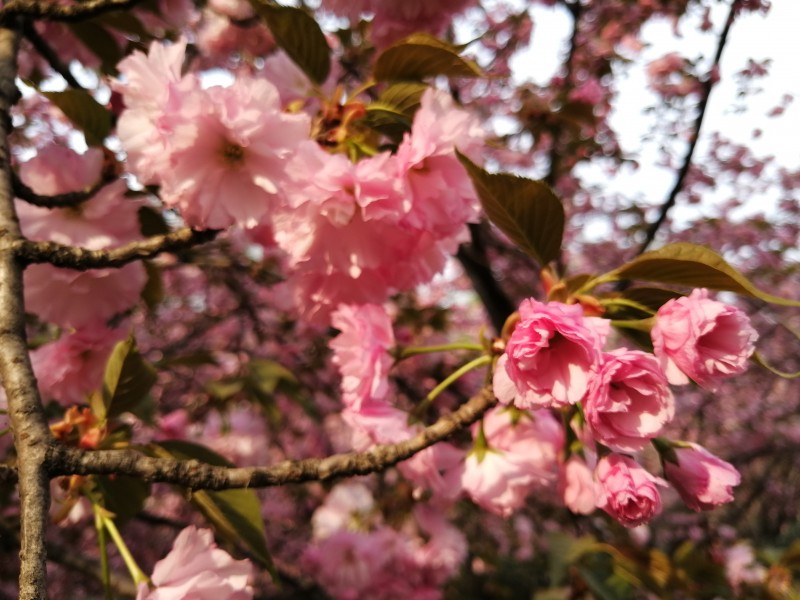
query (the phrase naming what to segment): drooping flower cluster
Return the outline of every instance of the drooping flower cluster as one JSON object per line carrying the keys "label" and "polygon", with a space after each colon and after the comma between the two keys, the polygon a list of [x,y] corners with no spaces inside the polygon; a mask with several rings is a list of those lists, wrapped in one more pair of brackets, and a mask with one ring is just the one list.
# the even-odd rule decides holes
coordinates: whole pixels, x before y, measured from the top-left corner
{"label": "drooping flower cluster", "polygon": [[[646,522],[662,509],[659,487],[667,482],[652,475],[624,453],[636,452],[661,435],[675,413],[674,399],[667,383],[688,383],[690,377],[702,386],[713,387],[723,377],[743,372],[757,336],[743,312],[736,308],[708,298],[708,291],[699,288],[688,296],[666,302],[657,313],[652,331],[655,356],[645,352],[623,348],[604,353],[607,327],[599,326],[597,319],[584,317],[582,306],[524,300],[520,308],[519,319],[509,337],[494,373],[494,389],[499,402],[522,409],[555,408],[570,414],[571,407],[581,405],[583,418],[572,424],[582,442],[580,454],[566,457],[560,488],[565,504],[576,512],[587,513],[596,505],[630,528]],[[739,483],[739,473],[729,464],[696,445],[665,442],[659,439],[654,443],[661,454],[666,478],[674,485],[685,502],[695,510],[709,509],[732,500],[731,488]],[[594,486],[590,484],[589,457],[593,465]]]}

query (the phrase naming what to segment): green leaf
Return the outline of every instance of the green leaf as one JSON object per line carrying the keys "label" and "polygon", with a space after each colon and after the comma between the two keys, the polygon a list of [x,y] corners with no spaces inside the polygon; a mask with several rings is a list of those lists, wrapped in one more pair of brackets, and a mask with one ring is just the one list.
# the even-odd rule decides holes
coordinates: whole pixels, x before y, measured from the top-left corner
{"label": "green leaf", "polygon": [[283,366],[272,360],[255,358],[248,363],[247,370],[248,370],[247,381],[250,388],[263,395],[272,396],[282,382],[296,386],[297,380],[293,373]]}
{"label": "green leaf", "polygon": [[165,295],[163,282],[160,268],[150,261],[143,261],[147,276],[147,280],[141,294],[142,298],[149,309],[154,310],[163,300]]}
{"label": "green leaf", "polygon": [[314,83],[321,84],[325,82],[330,72],[331,62],[331,51],[324,34],[314,18],[302,9],[272,4],[266,4],[259,0],[250,0],[251,4],[256,12],[262,17],[272,33],[278,46],[284,50],[287,54],[308,76]]}
{"label": "green leaf", "polygon": [[375,63],[374,76],[377,81],[420,81],[427,77],[442,75],[450,77],[468,77],[472,78],[484,76],[481,69],[474,61],[459,56],[461,48],[424,33],[416,33],[392,45],[379,54]]}
{"label": "green leaf", "polygon": [[597,544],[595,538],[589,535],[578,538],[556,532],[547,536],[549,552],[549,579],[552,585],[558,585],[566,576],[568,567],[574,564],[585,554],[596,550]]}
{"label": "green leaf", "polygon": [[79,89],[68,89],[61,92],[40,92],[57,106],[76,127],[84,133],[87,145],[92,146],[100,146],[111,131],[112,125],[111,113],[94,99],[87,91]]}
{"label": "green leaf", "polygon": [[389,86],[379,95],[378,100],[381,104],[392,107],[395,111],[403,114],[410,118],[415,114],[420,105],[422,95],[430,87],[422,83],[410,82],[393,83]]}
{"label": "green leaf", "polygon": [[116,475],[112,478],[107,476],[97,476],[94,480],[96,491],[102,495],[104,508],[112,512],[120,521],[125,521],[133,517],[141,511],[150,492],[150,485],[139,479],[120,475]]}
{"label": "green leaf", "polygon": [[730,265],[719,255],[706,247],[684,242],[668,245],[658,250],[646,253],[617,269],[599,278],[605,282],[623,279],[641,280],[727,291],[754,297],[771,303],[788,306],[800,306],[800,301],[781,298],[759,290],[743,275]]}
{"label": "green leaf", "polygon": [[105,27],[94,20],[90,21],[80,21],[69,23],[72,33],[93,53],[100,59],[102,73],[110,75],[117,75],[116,66],[125,55],[117,40]]}
{"label": "green leaf", "polygon": [[541,182],[506,173],[491,174],[476,165],[467,157],[456,150],[457,157],[467,170],[488,218],[499,228],[519,247],[534,258],[543,266],[558,257],[560,253],[565,220],[564,210],[560,200],[547,185]]}
{"label": "green leaf", "polygon": [[[277,577],[266,543],[264,523],[261,513],[261,506],[255,491],[248,489],[235,489],[222,491],[194,491],[190,500],[204,515],[214,527],[221,537],[234,545],[241,544],[272,574],[273,578]],[[222,456],[203,446],[185,441],[170,440],[151,444],[151,449],[158,456],[175,458],[181,460],[195,459],[211,465],[231,467],[235,466]]]}
{"label": "green leaf", "polygon": [[145,398],[157,379],[156,370],[138,352],[134,338],[130,336],[127,340],[117,343],[110,356],[105,369],[103,384],[102,397],[106,415],[95,414],[99,419],[116,416],[134,407]]}

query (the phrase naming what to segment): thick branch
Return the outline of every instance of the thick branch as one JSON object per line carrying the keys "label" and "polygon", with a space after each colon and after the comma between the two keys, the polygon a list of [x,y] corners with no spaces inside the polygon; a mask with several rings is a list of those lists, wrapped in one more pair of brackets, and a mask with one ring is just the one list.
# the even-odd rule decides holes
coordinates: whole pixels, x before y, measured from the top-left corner
{"label": "thick branch", "polygon": [[287,461],[272,466],[242,468],[213,466],[194,460],[180,460],[146,457],[135,451],[88,451],[57,445],[51,447],[48,463],[51,476],[74,474],[117,474],[137,477],[149,482],[165,482],[179,485],[192,489],[222,489],[266,487],[367,474],[382,471],[445,439],[451,435],[475,422],[497,402],[490,388],[486,388],[452,413],[444,416],[411,439],[395,444],[379,445],[366,452],[339,454],[323,458]]}
{"label": "thick branch", "polygon": [[23,270],[16,257],[15,244],[22,237],[15,212],[8,142],[9,109],[19,95],[15,84],[16,58],[19,40],[18,31],[0,27],[0,373],[7,396],[10,419],[18,457],[21,535],[19,594],[20,600],[46,599],[46,527],[49,504],[49,478],[45,467],[46,449],[53,443],[38,392],[29,358],[25,330],[22,274]]}
{"label": "thick branch", "polygon": [[12,179],[13,189],[16,196],[30,204],[40,207],[47,208],[68,208],[77,206],[93,197],[99,191],[104,187],[113,181],[113,179],[102,179],[97,182],[87,189],[49,196],[45,195],[39,195],[29,187],[14,173],[12,173]]}
{"label": "thick branch", "polygon": [[216,230],[206,230],[200,231],[184,228],[170,233],[151,237],[141,241],[133,242],[115,249],[103,250],[92,250],[74,247],[47,241],[33,241],[25,239],[16,240],[13,245],[14,253],[24,264],[47,263],[59,267],[82,270],[119,267],[136,260],[152,258],[164,252],[173,252],[185,249],[210,241],[220,232]]}
{"label": "thick branch", "polygon": [[736,15],[738,0],[734,0],[731,4],[725,25],[719,39],[713,63],[708,75],[702,83],[703,88],[696,118],[693,127],[691,140],[682,164],[676,178],[674,185],[660,209],[658,217],[647,229],[645,239],[639,249],[637,254],[644,253],[653,241],[659,229],[665,221],[669,211],[675,203],[679,194],[682,190],[686,176],[689,172],[708,104],[711,92],[716,82],[722,55],[732,25]]}
{"label": "thick branch", "polygon": [[8,17],[19,16],[56,21],[80,21],[109,12],[128,9],[136,4],[141,0],[89,0],[76,4],[63,5],[46,0],[13,0],[0,9],[0,22],[7,22]]}

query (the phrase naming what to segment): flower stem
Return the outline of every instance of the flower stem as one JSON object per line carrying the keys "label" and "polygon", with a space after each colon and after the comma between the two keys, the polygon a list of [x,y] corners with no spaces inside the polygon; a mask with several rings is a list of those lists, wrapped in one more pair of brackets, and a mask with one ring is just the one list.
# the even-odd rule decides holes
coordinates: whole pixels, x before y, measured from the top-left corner
{"label": "flower stem", "polygon": [[439,394],[461,377],[470,371],[490,363],[492,359],[490,356],[483,355],[467,363],[452,373],[432,390],[420,404],[414,412],[419,415],[423,414],[425,409],[432,403]]}
{"label": "flower stem", "polygon": [[655,321],[654,317],[634,320],[611,320],[611,323],[614,327],[631,329],[649,333],[651,330]]}
{"label": "flower stem", "polygon": [[479,344],[463,342],[456,343],[428,346],[397,348],[395,351],[396,360],[399,361],[417,355],[457,350],[478,351],[483,351],[484,347]]}
{"label": "flower stem", "polygon": [[139,567],[121,536],[114,522],[100,506],[99,514],[103,528],[107,531],[114,542],[130,573],[136,587],[141,583],[145,583],[149,584],[149,578]]}
{"label": "flower stem", "polygon": [[112,600],[112,594],[110,584],[110,569],[108,559],[108,554],[106,530],[98,505],[93,504],[95,516],[95,525],[98,535],[98,542],[100,553],[101,580],[103,585],[105,600]]}

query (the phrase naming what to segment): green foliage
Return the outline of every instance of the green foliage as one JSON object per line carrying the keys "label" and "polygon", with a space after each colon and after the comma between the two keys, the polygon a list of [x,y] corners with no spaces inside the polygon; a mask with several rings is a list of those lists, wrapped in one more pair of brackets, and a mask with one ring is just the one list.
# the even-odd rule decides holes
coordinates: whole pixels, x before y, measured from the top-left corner
{"label": "green foliage", "polygon": [[105,138],[110,134],[112,126],[111,113],[101,105],[87,92],[81,89],[69,89],[59,92],[40,92],[63,112],[76,128],[83,132],[87,145],[92,146],[101,146]]}
{"label": "green foliage", "polygon": [[264,20],[274,37],[276,42],[287,54],[308,76],[313,83],[322,84],[327,78],[330,72],[330,48],[323,32],[315,20],[302,9],[270,3],[265,3],[259,0],[250,0],[251,4],[255,10]]}
{"label": "green foliage", "polygon": [[115,518],[122,522],[130,519],[141,511],[147,498],[150,494],[150,485],[139,479],[120,475],[110,476],[98,476],[93,478],[94,488],[93,493],[99,495],[102,499],[101,503],[104,508],[114,514]]}
{"label": "green foliage", "polygon": [[467,170],[488,218],[510,238],[517,246],[535,259],[542,267],[560,255],[565,219],[564,210],[560,200],[545,183],[506,173],[491,174],[476,165],[467,157],[457,151],[457,157]]}
{"label": "green foliage", "polygon": [[155,368],[143,358],[138,352],[134,338],[131,336],[126,340],[118,343],[114,348],[106,365],[103,381],[103,387],[99,402],[95,401],[92,406],[95,416],[99,419],[103,419],[117,416],[124,412],[134,409],[144,400],[157,379]]}
{"label": "green foliage", "polygon": [[479,77],[483,75],[479,66],[473,61],[460,56],[461,48],[424,33],[415,33],[387,48],[379,54],[376,60],[373,76],[377,81],[421,81],[426,78],[439,75],[451,77]]}
{"label": "green foliage", "polygon": [[365,121],[367,125],[397,142],[402,139],[403,134],[410,131],[414,115],[419,107],[421,96],[428,87],[424,84],[412,82],[394,83],[384,90],[375,101],[367,105]]}
{"label": "green foliage", "polygon": [[[233,489],[221,491],[194,491],[191,496],[191,502],[199,509],[221,537],[233,545],[241,545],[264,567],[276,578],[276,574],[269,551],[266,544],[264,523],[261,513],[259,499],[254,490],[244,489]],[[179,440],[169,440],[151,444],[149,448],[155,456],[185,460],[194,459],[210,465],[233,467],[234,465],[220,455],[201,445]]]}

